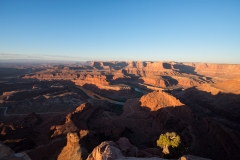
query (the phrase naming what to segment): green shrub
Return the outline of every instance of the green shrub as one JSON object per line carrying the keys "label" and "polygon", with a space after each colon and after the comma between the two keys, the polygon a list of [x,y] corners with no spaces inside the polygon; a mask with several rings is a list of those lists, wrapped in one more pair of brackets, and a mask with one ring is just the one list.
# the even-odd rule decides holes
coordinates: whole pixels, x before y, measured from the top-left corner
{"label": "green shrub", "polygon": [[168,133],[163,134],[162,133],[157,141],[157,146],[158,146],[164,150],[162,151],[164,154],[168,154],[170,153],[168,147],[170,146],[174,148],[175,147],[179,147],[177,146],[181,143],[180,136],[179,136],[174,132],[170,132],[172,133],[166,132]]}

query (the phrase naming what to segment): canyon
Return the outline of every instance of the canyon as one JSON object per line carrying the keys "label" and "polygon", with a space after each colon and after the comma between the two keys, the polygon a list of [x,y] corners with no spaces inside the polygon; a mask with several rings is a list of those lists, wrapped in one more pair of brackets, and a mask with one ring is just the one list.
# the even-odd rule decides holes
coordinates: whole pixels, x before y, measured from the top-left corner
{"label": "canyon", "polygon": [[[129,61],[87,61],[87,62],[27,64],[21,63],[12,64],[4,63],[0,64],[0,146],[2,150],[0,159],[14,158],[38,160],[47,159],[51,160],[58,159],[86,159],[91,160],[108,159],[204,159],[222,160],[227,159],[240,159],[240,64],[222,64],[175,62]],[[164,155],[156,143],[159,135],[167,132],[176,132],[181,138],[181,146],[176,148],[170,148],[170,155]]]}

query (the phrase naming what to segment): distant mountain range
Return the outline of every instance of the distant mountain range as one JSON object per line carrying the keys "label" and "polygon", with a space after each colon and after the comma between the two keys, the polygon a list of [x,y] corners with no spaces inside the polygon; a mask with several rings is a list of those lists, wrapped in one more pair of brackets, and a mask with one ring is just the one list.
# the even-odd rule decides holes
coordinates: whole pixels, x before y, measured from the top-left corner
{"label": "distant mountain range", "polygon": [[37,62],[42,61],[40,62],[45,61],[86,61],[91,60],[90,58],[86,57],[71,57],[55,55],[32,55],[16,54],[4,53],[0,53],[0,63],[1,61],[6,62],[23,62],[30,61],[28,62],[39,61]]}

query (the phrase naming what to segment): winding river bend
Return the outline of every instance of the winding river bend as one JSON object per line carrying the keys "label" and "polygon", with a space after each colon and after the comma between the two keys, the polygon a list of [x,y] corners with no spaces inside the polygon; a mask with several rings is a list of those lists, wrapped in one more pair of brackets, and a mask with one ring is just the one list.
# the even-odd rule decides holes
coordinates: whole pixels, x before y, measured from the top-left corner
{"label": "winding river bend", "polygon": [[123,102],[115,101],[100,95],[92,91],[79,86],[75,86],[85,92],[87,95],[93,99],[97,99],[104,100],[108,101],[108,102],[120,105],[124,105],[126,103]]}
{"label": "winding river bend", "polygon": [[[108,101],[108,102],[120,105],[124,105],[126,103],[124,102],[116,101],[100,95],[92,91],[79,86],[75,86],[80,89],[84,92],[90,97],[93,99],[104,100]],[[139,92],[143,94],[149,93],[138,88],[130,86],[137,92]]]}

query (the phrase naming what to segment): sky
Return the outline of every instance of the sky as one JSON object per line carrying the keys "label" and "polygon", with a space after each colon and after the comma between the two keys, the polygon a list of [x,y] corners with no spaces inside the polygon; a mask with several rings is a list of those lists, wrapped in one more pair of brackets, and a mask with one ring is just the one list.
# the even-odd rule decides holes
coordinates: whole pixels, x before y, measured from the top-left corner
{"label": "sky", "polygon": [[19,59],[24,58],[28,59],[69,60],[77,61],[94,60],[117,60],[156,61],[198,62],[219,63],[231,63],[240,64],[240,0],[100,0],[4,0],[0,0],[0,60],[9,59]]}

